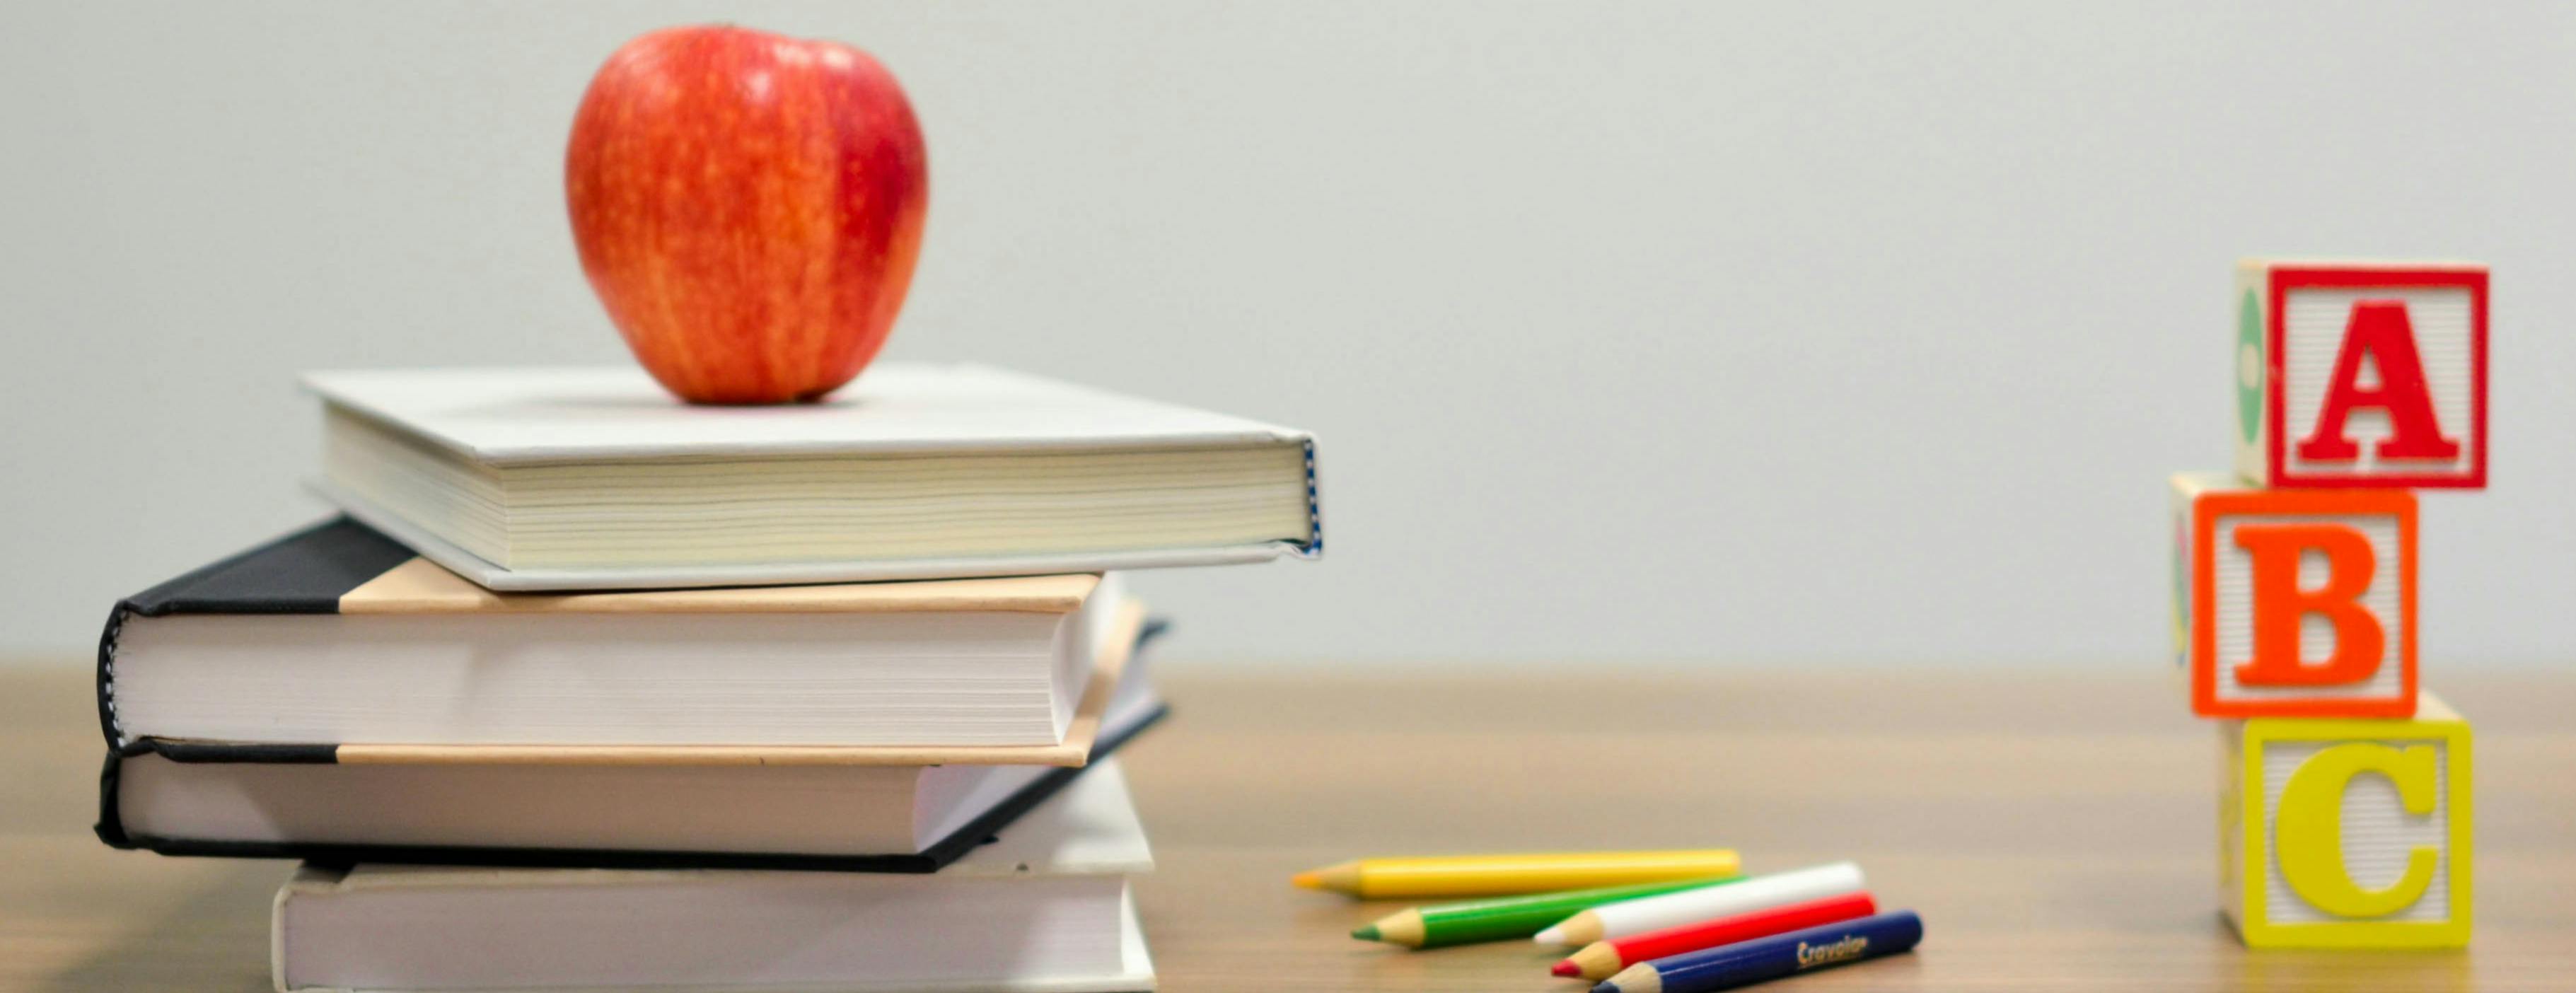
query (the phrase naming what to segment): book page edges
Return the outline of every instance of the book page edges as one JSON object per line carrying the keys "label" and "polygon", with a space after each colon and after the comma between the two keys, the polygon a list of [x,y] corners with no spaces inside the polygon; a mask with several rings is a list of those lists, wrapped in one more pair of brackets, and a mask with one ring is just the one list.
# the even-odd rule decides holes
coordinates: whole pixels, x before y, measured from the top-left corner
{"label": "book page edges", "polygon": [[1295,541],[1283,540],[1244,545],[1123,551],[871,561],[856,560],[735,566],[709,565],[560,569],[508,569],[483,559],[418,527],[327,479],[310,478],[305,488],[342,508],[350,516],[480,586],[505,593],[619,588],[628,590],[835,583],[1092,573],[1133,569],[1250,564],[1289,556],[1316,557]]}
{"label": "book page edges", "polygon": [[287,993],[291,989],[287,972],[286,945],[288,904],[297,896],[326,894],[337,889],[346,874],[345,870],[325,868],[306,863],[297,866],[275,894],[272,901],[271,960],[273,987],[280,993]]}
{"label": "book page edges", "polygon": [[1006,612],[1067,614],[1079,610],[1098,585],[1101,577],[1091,574],[820,585],[559,593],[497,592],[474,583],[426,558],[414,558],[340,596],[340,614],[543,613],[847,613]]}
{"label": "book page edges", "polygon": [[1108,705],[1132,652],[1146,615],[1143,603],[1132,600],[1122,604],[1110,625],[1063,742],[1055,745],[1017,746],[569,746],[343,744],[335,752],[341,764],[482,764],[766,766],[789,765],[914,766],[958,764],[1082,766],[1087,762]]}

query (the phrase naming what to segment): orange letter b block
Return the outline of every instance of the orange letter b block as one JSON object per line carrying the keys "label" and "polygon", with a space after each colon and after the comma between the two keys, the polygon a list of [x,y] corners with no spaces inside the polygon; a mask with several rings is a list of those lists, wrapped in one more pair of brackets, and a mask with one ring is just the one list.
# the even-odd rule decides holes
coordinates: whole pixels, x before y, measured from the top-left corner
{"label": "orange letter b block", "polygon": [[2415,593],[2416,499],[2405,491],[2253,490],[2222,474],[2187,474],[2175,477],[2177,634],[2190,675],[2194,710],[2202,716],[2408,717],[2416,708]]}

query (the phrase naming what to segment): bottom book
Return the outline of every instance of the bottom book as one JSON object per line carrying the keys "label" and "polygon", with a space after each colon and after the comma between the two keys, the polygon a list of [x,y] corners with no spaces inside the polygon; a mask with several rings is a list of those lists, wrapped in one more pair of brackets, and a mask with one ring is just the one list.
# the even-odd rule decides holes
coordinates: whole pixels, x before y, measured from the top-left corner
{"label": "bottom book", "polygon": [[278,891],[273,918],[273,966],[280,991],[522,990],[648,987],[677,990],[1018,991],[1022,993],[1106,993],[1153,990],[1156,979],[1133,906],[1129,877],[1152,869],[1150,849],[1116,760],[1105,760],[999,837],[936,873],[911,875],[755,870],[505,869],[403,865],[305,866]]}

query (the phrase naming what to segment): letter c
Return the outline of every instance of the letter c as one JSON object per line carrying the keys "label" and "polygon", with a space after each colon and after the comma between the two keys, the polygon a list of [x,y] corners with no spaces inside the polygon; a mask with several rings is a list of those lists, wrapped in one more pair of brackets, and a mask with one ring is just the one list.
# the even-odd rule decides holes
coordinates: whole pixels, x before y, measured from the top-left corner
{"label": "letter c", "polygon": [[2342,797],[2353,777],[2368,771],[2386,776],[2395,786],[2405,813],[2421,816],[2433,812],[2437,798],[2437,749],[2427,743],[2401,748],[2359,741],[2328,747],[2302,763],[2283,786],[2276,819],[2275,856],[2285,881],[2299,896],[2318,909],[2340,917],[2378,917],[2399,911],[2419,900],[2432,883],[2441,851],[2435,846],[2418,846],[2409,851],[2406,867],[2398,881],[2384,889],[2365,890],[2352,881],[2342,861]]}

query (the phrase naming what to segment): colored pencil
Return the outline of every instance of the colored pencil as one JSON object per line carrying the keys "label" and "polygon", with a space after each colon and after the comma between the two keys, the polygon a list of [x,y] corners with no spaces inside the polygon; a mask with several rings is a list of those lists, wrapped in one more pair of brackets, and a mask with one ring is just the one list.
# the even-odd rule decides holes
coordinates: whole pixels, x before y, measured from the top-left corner
{"label": "colored pencil", "polygon": [[1652,931],[1624,938],[1593,942],[1560,962],[1552,970],[1553,976],[1598,981],[1640,962],[1877,914],[1875,901],[1867,892],[1856,892]]}
{"label": "colored pencil", "polygon": [[1730,882],[1733,876],[1565,891],[1428,905],[1387,916],[1351,932],[1353,937],[1417,948],[1430,948],[1471,943],[1525,938],[1571,914],[1605,903]]}
{"label": "colored pencil", "polygon": [[1920,918],[1912,911],[1900,910],[1652,960],[1631,966],[1593,987],[1591,993],[1710,993],[1790,975],[1908,951],[1918,944],[1923,934]]}
{"label": "colored pencil", "polygon": [[1296,874],[1291,881],[1299,887],[1336,891],[1364,898],[1424,898],[1498,896],[1728,876],[1740,872],[1740,859],[1734,850],[1702,850],[1534,854],[1358,860]]}
{"label": "colored pencil", "polygon": [[1823,898],[1865,889],[1865,880],[1858,866],[1847,861],[1780,873],[1751,877],[1729,886],[1685,891],[1603,905],[1581,912],[1533,937],[1539,943],[1578,946],[1609,938],[1622,938],[1702,920]]}

